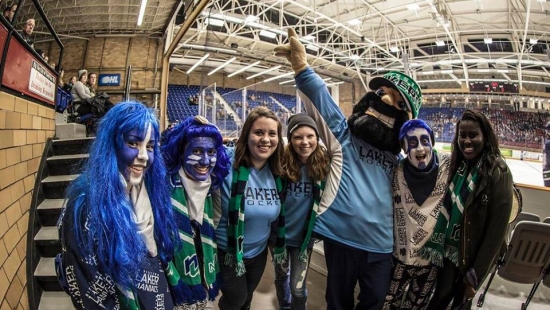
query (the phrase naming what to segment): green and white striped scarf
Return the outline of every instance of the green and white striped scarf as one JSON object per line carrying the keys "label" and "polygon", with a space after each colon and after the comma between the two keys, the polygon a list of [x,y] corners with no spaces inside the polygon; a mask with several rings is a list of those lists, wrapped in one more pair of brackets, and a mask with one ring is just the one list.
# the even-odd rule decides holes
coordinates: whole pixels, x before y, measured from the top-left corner
{"label": "green and white striped scarf", "polygon": [[310,241],[316,218],[318,213],[320,201],[326,182],[326,180],[321,181],[317,181],[314,186],[313,193],[313,201],[310,212],[306,220],[306,224],[304,228],[304,239],[301,245],[300,250],[299,259],[303,262],[308,262],[309,258],[307,249]]}
{"label": "green and white striped scarf", "polygon": [[[233,172],[231,191],[231,195],[229,203],[228,226],[228,250],[225,257],[224,265],[231,266],[234,262],[236,265],[236,273],[238,277],[245,273],[245,266],[243,261],[244,245],[245,200],[243,197],[250,173],[250,167],[239,166],[239,169]],[[278,195],[281,202],[280,211],[277,222],[277,237],[275,247],[275,252],[273,256],[274,263],[280,264],[286,261],[287,257],[287,253],[285,245],[285,212],[284,203],[283,186],[281,178],[278,176],[275,178]]]}
{"label": "green and white striped scarf", "polygon": [[460,235],[461,225],[465,204],[470,194],[474,192],[479,178],[479,166],[482,161],[481,159],[476,166],[475,165],[467,176],[467,164],[464,160],[455,174],[446,192],[442,209],[439,215],[432,235],[425,245],[420,251],[420,256],[428,260],[435,265],[441,267],[443,266],[443,258],[446,257],[458,267],[458,256],[460,244]]}

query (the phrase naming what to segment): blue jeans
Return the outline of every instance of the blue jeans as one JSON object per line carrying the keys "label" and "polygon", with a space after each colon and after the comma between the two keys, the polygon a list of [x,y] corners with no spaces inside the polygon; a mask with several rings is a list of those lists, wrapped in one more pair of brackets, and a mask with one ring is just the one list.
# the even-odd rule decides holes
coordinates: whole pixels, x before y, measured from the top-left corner
{"label": "blue jeans", "polygon": [[243,259],[246,271],[244,275],[240,276],[236,276],[236,271],[235,264],[228,266],[224,264],[226,252],[218,248],[218,257],[222,281],[221,289],[222,295],[218,304],[220,310],[246,310],[250,309],[253,294],[261,279],[267,262],[267,247],[262,253],[253,258],[247,259]]}
{"label": "blue jeans", "polygon": [[[305,310],[306,308],[307,296],[306,281],[312,249],[311,247],[307,249],[308,257],[308,261],[304,262],[299,259],[300,249],[297,247],[287,246],[288,256],[288,261],[284,264],[275,264],[275,281],[274,281],[280,310],[286,309],[297,310]],[[270,249],[273,255],[273,247],[270,246]]]}
{"label": "blue jeans", "polygon": [[[327,270],[327,287],[325,296],[327,304],[327,310],[378,310],[382,308],[389,286],[391,278],[392,258],[392,253],[375,253],[353,248],[327,238],[323,238],[324,248]],[[358,297],[358,303],[354,306],[354,290],[357,283],[359,283],[360,291]]]}

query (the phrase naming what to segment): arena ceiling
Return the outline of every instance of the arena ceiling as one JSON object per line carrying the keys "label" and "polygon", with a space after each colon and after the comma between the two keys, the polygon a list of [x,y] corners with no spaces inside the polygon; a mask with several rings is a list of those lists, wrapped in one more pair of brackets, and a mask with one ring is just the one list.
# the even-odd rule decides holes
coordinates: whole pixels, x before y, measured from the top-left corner
{"label": "arena ceiling", "polygon": [[[186,72],[206,54],[211,54],[194,72],[208,73],[231,58],[236,58],[222,69],[229,75],[241,68],[256,64],[240,73],[251,80],[251,84],[271,77],[284,76],[275,80],[283,82],[292,76],[286,60],[273,56],[274,45],[287,43],[286,30],[294,27],[308,48],[309,62],[316,70],[334,81],[358,78],[365,83],[373,75],[379,75],[390,70],[407,70],[426,88],[460,89],[464,85],[478,81],[496,81],[515,84],[526,89],[542,92],[550,85],[550,54],[549,49],[550,3],[545,0],[268,0],[257,1],[236,0],[212,0],[179,43],[170,63],[177,69]],[[184,16],[177,21],[175,17],[180,10],[190,12],[195,1],[148,0],[143,26],[137,27],[136,22],[141,0],[120,1],[110,0],[78,1],[42,0],[42,5],[55,30],[62,36],[117,35],[143,35],[166,38],[170,42],[177,32]],[[26,1],[21,12],[29,12],[30,1]],[[276,70],[261,74],[264,70],[279,66]]]}

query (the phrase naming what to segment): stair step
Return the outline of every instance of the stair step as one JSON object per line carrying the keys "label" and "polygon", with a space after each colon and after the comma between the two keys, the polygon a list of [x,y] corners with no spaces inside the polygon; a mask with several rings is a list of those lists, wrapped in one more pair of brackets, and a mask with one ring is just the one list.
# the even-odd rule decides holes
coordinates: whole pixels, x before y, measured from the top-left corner
{"label": "stair step", "polygon": [[89,144],[96,138],[90,137],[88,138],[61,139],[52,140],[52,150],[54,155],[59,155],[78,154],[87,153],[88,148]]}
{"label": "stair step", "polygon": [[56,226],[43,226],[38,232],[35,236],[34,241],[36,248],[40,254],[41,257],[54,257],[62,251],[61,243],[59,239],[57,228]]}
{"label": "stair step", "polygon": [[38,310],[64,310],[75,309],[69,296],[64,291],[58,292],[52,292],[46,291],[42,293],[42,294]]}
{"label": "stair step", "polygon": [[65,199],[59,198],[57,199],[45,199],[37,208],[41,225],[46,227],[49,226],[55,227],[58,219],[64,206]]}
{"label": "stair step", "polygon": [[66,189],[70,183],[72,181],[78,177],[78,174],[71,174],[67,175],[51,175],[42,180],[42,187],[45,197],[49,199],[54,199],[63,198],[65,193]]}
{"label": "stair step", "polygon": [[35,236],[34,239],[35,242],[42,242],[59,241],[57,227],[53,226],[49,226],[51,227],[42,227]]}
{"label": "stair step", "polygon": [[81,172],[82,166],[86,163],[89,156],[88,154],[69,154],[67,155],[55,155],[47,158],[47,174],[51,176],[56,175],[66,175],[77,174]]}
{"label": "stair step", "polygon": [[57,209],[61,209],[64,207],[64,203],[65,199],[46,199],[36,208],[39,210],[46,210]]}
{"label": "stair step", "polygon": [[39,262],[34,272],[34,276],[37,277],[42,278],[53,277],[57,278],[56,275],[54,261],[55,263],[55,259],[52,257],[42,257]]}

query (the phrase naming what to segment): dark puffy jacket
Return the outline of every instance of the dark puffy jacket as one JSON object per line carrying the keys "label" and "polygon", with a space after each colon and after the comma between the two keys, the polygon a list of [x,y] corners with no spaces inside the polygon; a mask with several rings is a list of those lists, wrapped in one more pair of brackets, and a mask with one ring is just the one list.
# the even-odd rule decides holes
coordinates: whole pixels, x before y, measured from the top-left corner
{"label": "dark puffy jacket", "polygon": [[512,207],[513,179],[510,170],[502,158],[498,158],[490,168],[487,161],[481,166],[481,176],[480,181],[476,187],[474,195],[470,195],[466,201],[461,232],[461,247],[459,251],[459,267],[463,275],[473,266],[480,286],[489,272],[498,255],[506,234]]}

